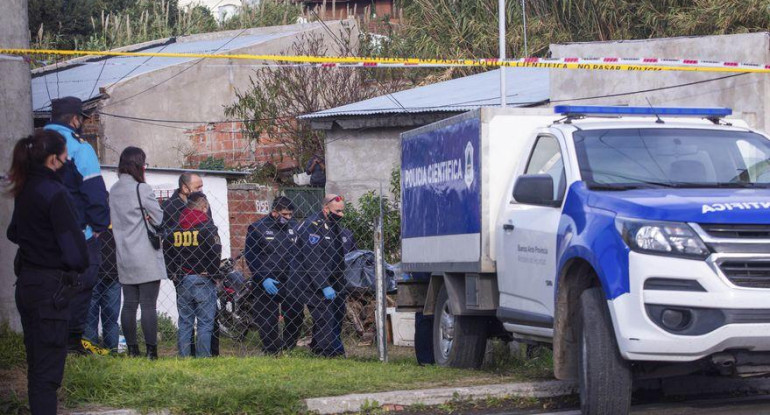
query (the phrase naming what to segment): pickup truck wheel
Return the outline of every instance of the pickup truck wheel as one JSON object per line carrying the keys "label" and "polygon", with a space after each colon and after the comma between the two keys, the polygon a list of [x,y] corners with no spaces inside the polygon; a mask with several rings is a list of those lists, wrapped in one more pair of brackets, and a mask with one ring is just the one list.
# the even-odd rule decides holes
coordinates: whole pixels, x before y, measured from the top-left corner
{"label": "pickup truck wheel", "polygon": [[632,385],[632,378],[629,363],[620,355],[607,305],[601,288],[592,288],[583,292],[580,297],[579,327],[580,331],[579,344],[579,387],[582,414],[625,414],[630,412]]}
{"label": "pickup truck wheel", "polygon": [[483,361],[486,346],[487,334],[487,322],[485,317],[457,316],[452,314],[447,293],[446,286],[442,286],[438,294],[437,301],[435,305],[433,334],[434,342],[434,355],[437,365],[461,368],[479,368]]}

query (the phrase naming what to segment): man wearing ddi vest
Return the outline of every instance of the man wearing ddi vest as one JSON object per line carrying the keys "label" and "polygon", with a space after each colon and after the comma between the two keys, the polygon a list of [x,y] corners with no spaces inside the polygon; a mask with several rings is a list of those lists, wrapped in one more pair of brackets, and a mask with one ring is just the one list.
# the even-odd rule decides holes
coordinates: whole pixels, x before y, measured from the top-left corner
{"label": "man wearing ddi vest", "polygon": [[195,347],[197,357],[211,357],[211,339],[214,326],[217,303],[215,278],[219,267],[222,247],[217,228],[207,213],[209,206],[205,195],[201,191],[188,195],[187,207],[180,213],[179,226],[173,233],[173,247],[175,259],[183,275],[179,284],[177,303],[179,313],[178,328],[178,348],[180,356],[186,357],[191,355],[191,337],[194,325],[197,319],[197,339]]}

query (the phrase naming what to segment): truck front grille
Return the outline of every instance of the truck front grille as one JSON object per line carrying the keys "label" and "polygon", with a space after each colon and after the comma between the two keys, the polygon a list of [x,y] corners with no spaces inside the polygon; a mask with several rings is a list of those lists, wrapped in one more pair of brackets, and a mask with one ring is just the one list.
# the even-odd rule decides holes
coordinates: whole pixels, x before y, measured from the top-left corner
{"label": "truck front grille", "polygon": [[728,279],[737,286],[752,288],[770,288],[770,260],[741,260],[732,259],[719,262],[719,267]]}
{"label": "truck front grille", "polygon": [[770,225],[764,225],[722,224],[700,224],[701,228],[712,237],[716,238],[739,239],[770,239]]}

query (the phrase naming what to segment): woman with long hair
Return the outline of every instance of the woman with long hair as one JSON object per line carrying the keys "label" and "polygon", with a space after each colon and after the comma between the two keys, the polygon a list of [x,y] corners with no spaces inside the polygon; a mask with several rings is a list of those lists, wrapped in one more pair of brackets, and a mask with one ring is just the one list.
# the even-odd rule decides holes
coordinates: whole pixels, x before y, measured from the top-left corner
{"label": "woman with long hair", "polygon": [[122,286],[124,302],[121,314],[121,324],[126,341],[129,356],[139,356],[136,320],[138,307],[141,307],[141,324],[146,346],[146,356],[151,359],[157,359],[157,319],[156,306],[161,280],[166,278],[166,267],[161,249],[154,247],[150,239],[162,224],[163,212],[152,189],[145,181],[146,155],[142,149],[135,147],[126,147],[121,154],[118,166],[119,179],[110,190],[109,202],[115,243],[119,282]]}
{"label": "woman with long hair", "polygon": [[89,265],[85,236],[79,226],[72,200],[57,172],[66,163],[68,155],[64,138],[58,132],[38,130],[35,134],[18,141],[13,150],[11,167],[8,176],[10,184],[9,193],[14,199],[14,209],[7,233],[8,240],[20,246],[13,265],[18,279],[16,285],[16,304],[21,317],[28,367],[28,398],[32,414],[55,414],[57,410],[57,390],[61,384],[67,352],[69,301],[67,293],[74,284],[77,274],[83,272]]}

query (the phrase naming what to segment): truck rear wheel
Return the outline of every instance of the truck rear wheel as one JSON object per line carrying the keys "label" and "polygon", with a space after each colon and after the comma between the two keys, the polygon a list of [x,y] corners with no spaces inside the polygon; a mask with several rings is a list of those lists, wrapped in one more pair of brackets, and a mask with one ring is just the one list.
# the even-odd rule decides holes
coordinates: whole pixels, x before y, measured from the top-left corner
{"label": "truck rear wheel", "polygon": [[483,361],[486,346],[487,334],[487,322],[485,317],[461,316],[456,316],[452,313],[446,287],[442,286],[438,294],[434,312],[433,339],[434,355],[437,365],[461,368],[479,368]]}
{"label": "truck rear wheel", "polygon": [[607,305],[601,288],[591,288],[583,292],[580,297],[579,330],[579,383],[581,407],[582,414],[627,414],[630,410],[632,387],[632,378],[629,363],[620,355]]}

